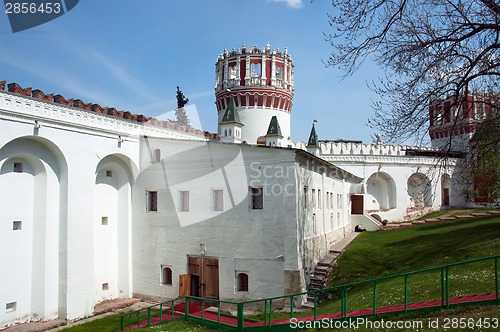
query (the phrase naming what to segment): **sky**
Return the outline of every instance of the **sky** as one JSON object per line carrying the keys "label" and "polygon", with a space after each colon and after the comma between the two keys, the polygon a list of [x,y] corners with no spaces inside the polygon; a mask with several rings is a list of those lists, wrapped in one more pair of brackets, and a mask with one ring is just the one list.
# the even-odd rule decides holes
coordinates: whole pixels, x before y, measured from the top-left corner
{"label": "sky", "polygon": [[180,88],[198,114],[202,129],[217,133],[217,111],[214,103],[215,63],[218,55],[226,49],[257,46],[263,49],[268,41],[273,49],[287,50],[294,60],[295,92],[291,118],[291,137],[293,141],[307,141],[313,120],[317,120],[316,129],[319,139],[352,139],[370,143],[377,131],[365,125],[373,113],[371,105],[377,96],[366,84],[382,76],[382,71],[368,60],[353,76],[342,79],[343,72],[324,66],[332,50],[324,35],[331,32],[327,14],[334,10],[329,0],[118,0],[81,0],[72,10],[54,20],[30,29],[13,33],[5,10],[0,11],[0,81],[15,82],[24,88],[29,87],[48,93],[61,94],[67,99],[73,98],[151,117],[157,117],[176,108],[176,86]]}

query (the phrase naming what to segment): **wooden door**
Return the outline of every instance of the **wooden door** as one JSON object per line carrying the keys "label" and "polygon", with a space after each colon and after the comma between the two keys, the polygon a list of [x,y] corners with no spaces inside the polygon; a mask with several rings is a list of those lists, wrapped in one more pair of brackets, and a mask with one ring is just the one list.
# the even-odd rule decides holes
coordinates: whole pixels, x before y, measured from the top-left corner
{"label": "wooden door", "polygon": [[[188,272],[191,276],[191,280],[198,280],[198,282],[191,282],[191,288],[190,295],[218,299],[219,297],[219,285],[218,260],[217,258],[195,257],[190,256],[188,259]],[[198,283],[198,291],[191,289]]]}
{"label": "wooden door", "polygon": [[219,299],[219,290],[218,259],[214,258],[205,258],[203,261],[203,269],[202,282],[204,294],[203,297]]}
{"label": "wooden door", "polygon": [[180,275],[179,276],[179,296],[189,296],[191,292],[191,276],[188,274],[182,274]]}
{"label": "wooden door", "polygon": [[449,188],[443,188],[443,204],[441,205],[445,206],[449,206]]}
{"label": "wooden door", "polygon": [[363,200],[364,196],[362,195],[351,195],[351,200],[352,204],[351,209],[351,214],[363,214],[364,212]]}

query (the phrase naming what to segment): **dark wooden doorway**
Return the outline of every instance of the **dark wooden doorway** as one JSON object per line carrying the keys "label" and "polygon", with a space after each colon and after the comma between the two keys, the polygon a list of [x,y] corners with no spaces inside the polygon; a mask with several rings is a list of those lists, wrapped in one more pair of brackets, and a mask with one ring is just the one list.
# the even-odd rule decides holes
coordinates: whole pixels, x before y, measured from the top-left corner
{"label": "dark wooden doorway", "polygon": [[352,201],[351,210],[351,214],[364,214],[363,195],[351,195],[351,203]]}
{"label": "dark wooden doorway", "polygon": [[449,188],[443,188],[443,200],[442,205],[445,206],[449,206]]}
{"label": "dark wooden doorway", "polygon": [[188,256],[188,273],[190,276],[190,295],[195,296],[218,299],[219,297],[219,263],[218,258],[198,257]]}

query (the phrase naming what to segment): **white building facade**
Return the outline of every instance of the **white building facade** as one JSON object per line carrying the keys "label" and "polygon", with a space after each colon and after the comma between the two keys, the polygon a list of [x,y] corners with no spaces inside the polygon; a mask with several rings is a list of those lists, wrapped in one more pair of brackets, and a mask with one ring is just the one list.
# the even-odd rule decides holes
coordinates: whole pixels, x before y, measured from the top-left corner
{"label": "white building facade", "polygon": [[0,245],[5,254],[0,279],[5,286],[0,294],[0,326],[33,320],[75,319],[91,315],[95,305],[103,300],[136,296],[161,299],[174,298],[181,294],[226,299],[250,299],[281,295],[306,290],[309,273],[318,259],[327,253],[331,245],[351,232],[348,197],[350,188],[361,179],[299,149],[273,148],[224,143],[205,139],[203,133],[181,128],[173,129],[163,123],[152,120],[141,122],[137,116],[127,120],[113,109],[105,109],[107,114],[70,105],[31,96],[22,87],[9,85],[10,92],[0,90],[0,121],[4,129],[0,134],[0,194],[2,207]]}
{"label": "white building facade", "polygon": [[12,83],[5,92],[5,82],[0,82],[0,205],[0,248],[4,253],[0,275],[0,327],[31,320],[76,319],[91,315],[95,305],[103,300],[136,296],[163,300],[189,295],[231,300],[256,299],[305,291],[316,263],[337,242],[351,233],[359,223],[369,230],[379,228],[379,221],[411,218],[424,211],[449,206],[465,206],[465,189],[460,186],[454,173],[456,160],[451,160],[446,167],[438,168],[438,149],[338,141],[319,141],[314,127],[307,143],[290,141],[290,119],[294,89],[292,60],[287,51],[271,50],[268,44],[263,51],[257,48],[226,51],[217,58],[215,91],[218,114],[219,136],[130,113],[51,95]]}

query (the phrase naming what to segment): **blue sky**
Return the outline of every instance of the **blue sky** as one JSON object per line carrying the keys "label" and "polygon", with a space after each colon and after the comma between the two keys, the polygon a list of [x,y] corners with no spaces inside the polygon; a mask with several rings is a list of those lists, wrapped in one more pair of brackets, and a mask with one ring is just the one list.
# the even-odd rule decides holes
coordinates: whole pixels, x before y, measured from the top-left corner
{"label": "blue sky", "polygon": [[203,129],[216,132],[217,120],[214,91],[216,57],[225,49],[240,48],[244,41],[249,48],[255,45],[263,49],[268,41],[272,48],[287,48],[295,63],[295,93],[291,124],[292,140],[307,141],[312,121],[318,120],[316,127],[320,139],[357,139],[368,143],[377,131],[366,126],[367,119],[372,115],[371,100],[378,98],[366,85],[367,81],[376,80],[381,71],[370,62],[366,62],[354,76],[341,80],[342,72],[324,66],[332,49],[322,34],[330,31],[327,14],[333,10],[330,0],[286,0],[100,0],[81,0],[73,10],[50,22],[18,33],[12,33],[5,10],[0,11],[0,79],[64,96],[149,116],[157,116],[176,108],[176,85],[180,87],[190,102],[196,106]]}

